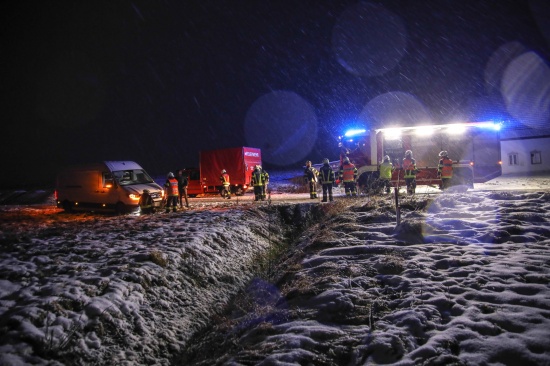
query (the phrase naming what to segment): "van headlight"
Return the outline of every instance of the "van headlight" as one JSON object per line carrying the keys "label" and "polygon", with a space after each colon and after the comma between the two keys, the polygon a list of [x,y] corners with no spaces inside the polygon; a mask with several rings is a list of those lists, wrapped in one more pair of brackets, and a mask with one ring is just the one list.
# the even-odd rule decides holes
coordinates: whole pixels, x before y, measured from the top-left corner
{"label": "van headlight", "polygon": [[139,201],[141,195],[139,194],[135,194],[131,193],[133,194],[129,194],[129,198],[134,201]]}

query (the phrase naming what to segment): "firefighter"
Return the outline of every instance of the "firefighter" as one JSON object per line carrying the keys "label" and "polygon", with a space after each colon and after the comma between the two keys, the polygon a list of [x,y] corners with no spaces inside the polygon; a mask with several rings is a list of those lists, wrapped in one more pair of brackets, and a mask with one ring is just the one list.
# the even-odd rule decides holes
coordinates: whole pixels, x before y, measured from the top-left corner
{"label": "firefighter", "polygon": [[385,155],[383,160],[379,166],[379,177],[381,184],[382,189],[386,194],[390,193],[391,185],[391,179],[394,168],[389,156]]}
{"label": "firefighter", "polygon": [[220,194],[222,198],[226,198],[229,199],[231,198],[230,191],[230,178],[228,174],[225,169],[222,169],[221,172],[220,180],[222,184],[222,186],[220,190]]}
{"label": "firefighter", "polygon": [[327,192],[328,194],[328,199],[331,203],[333,201],[333,197],[332,190],[335,179],[334,171],[333,170],[329,163],[329,159],[325,158],[323,161],[323,164],[319,171],[319,176],[322,186],[323,195],[322,202],[327,202]]}
{"label": "firefighter", "polygon": [[312,166],[312,162],[310,161],[306,161],[306,165],[304,172],[304,181],[308,184],[309,188],[310,195],[310,199],[316,199],[317,197],[317,183],[319,172]]}
{"label": "firefighter", "polygon": [[269,177],[263,170],[260,165],[256,165],[252,174],[252,183],[255,197],[255,201],[264,200],[266,196],[265,189],[266,191],[266,176],[269,180]]}
{"label": "firefighter", "polygon": [[172,172],[169,172],[167,176],[167,180],[164,185],[165,189],[166,201],[166,213],[170,212],[170,206],[172,206],[173,213],[177,211],[177,207],[179,194],[178,185],[178,181]]}
{"label": "firefighter", "polygon": [[415,193],[416,185],[416,177],[417,171],[415,159],[412,156],[412,151],[410,150],[405,151],[405,156],[402,163],[402,168],[404,171],[404,177],[406,184],[407,190],[407,194],[411,195]]}
{"label": "firefighter", "polygon": [[437,175],[441,180],[441,187],[440,185],[441,190],[445,190],[450,186],[450,182],[453,175],[453,162],[448,156],[448,151],[442,151],[439,153],[440,161],[439,159],[438,171]]}
{"label": "firefighter", "polygon": [[357,190],[356,183],[358,171],[354,164],[350,162],[349,157],[346,156],[343,161],[343,163],[340,167],[339,172],[340,180],[343,181],[346,196],[349,197],[353,196],[356,197],[357,195]]}
{"label": "firefighter", "polygon": [[142,214],[152,214],[154,211],[153,200],[148,189],[144,189],[139,201],[139,206],[141,215]]}
{"label": "firefighter", "polygon": [[188,178],[186,174],[184,174],[183,170],[179,170],[177,178],[178,182],[179,202],[180,207],[183,207],[183,198],[185,198],[186,206],[189,209],[189,205],[187,192],[188,182]]}

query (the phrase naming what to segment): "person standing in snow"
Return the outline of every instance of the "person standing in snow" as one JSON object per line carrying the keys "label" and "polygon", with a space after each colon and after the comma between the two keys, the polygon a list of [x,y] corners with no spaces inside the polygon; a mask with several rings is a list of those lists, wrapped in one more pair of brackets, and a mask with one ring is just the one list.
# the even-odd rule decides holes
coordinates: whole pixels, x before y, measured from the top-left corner
{"label": "person standing in snow", "polygon": [[220,179],[222,186],[220,192],[221,197],[224,198],[230,199],[231,198],[230,191],[230,178],[228,174],[225,169],[222,169]]}
{"label": "person standing in snow", "polygon": [[438,154],[440,158],[438,168],[438,177],[441,178],[441,185],[440,187],[442,191],[448,188],[453,175],[453,162],[448,156],[448,151],[442,151]]}
{"label": "person standing in snow", "polygon": [[391,185],[391,179],[394,168],[389,156],[387,154],[382,161],[379,166],[379,178],[381,183],[382,189],[386,194],[390,193]]}
{"label": "person standing in snow", "polygon": [[346,196],[349,197],[353,196],[357,196],[357,185],[356,183],[358,171],[354,164],[350,162],[349,157],[344,157],[342,165],[340,167],[339,172],[340,180],[343,181]]}
{"label": "person standing in snow", "polygon": [[255,201],[261,200],[265,200],[266,196],[266,186],[269,180],[269,175],[264,171],[260,165],[256,165],[252,174],[252,182],[255,197]]}
{"label": "person standing in snow", "polygon": [[179,194],[178,185],[178,180],[174,176],[173,172],[169,172],[167,176],[167,180],[164,185],[166,198],[166,213],[170,212],[170,206],[172,206],[173,213],[177,211],[177,207]]}
{"label": "person standing in snow", "polygon": [[411,195],[415,193],[416,183],[416,177],[417,171],[415,159],[412,156],[412,151],[408,149],[405,153],[405,156],[402,163],[402,168],[404,171],[404,177],[406,184],[408,194]]}
{"label": "person standing in snow", "polygon": [[331,203],[333,201],[333,197],[332,190],[335,179],[334,171],[330,165],[328,157],[323,160],[323,165],[319,171],[319,176],[322,186],[323,195],[322,202],[327,202],[327,193],[328,195],[328,199]]}
{"label": "person standing in snow", "polygon": [[188,182],[188,178],[186,174],[184,174],[183,170],[179,170],[177,178],[178,182],[179,202],[180,207],[183,207],[183,198],[185,198],[186,206],[188,209],[189,205],[187,192]]}
{"label": "person standing in snow", "polygon": [[309,188],[310,195],[310,199],[316,199],[317,197],[317,181],[319,173],[312,165],[312,161],[306,161],[304,173],[304,181],[308,184]]}

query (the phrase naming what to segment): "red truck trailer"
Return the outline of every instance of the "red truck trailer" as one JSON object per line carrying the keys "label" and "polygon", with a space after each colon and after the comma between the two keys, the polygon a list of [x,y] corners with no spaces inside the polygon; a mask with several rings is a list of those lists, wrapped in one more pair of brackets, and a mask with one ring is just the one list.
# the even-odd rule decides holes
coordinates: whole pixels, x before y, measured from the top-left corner
{"label": "red truck trailer", "polygon": [[360,187],[368,188],[378,180],[378,166],[385,155],[389,155],[395,169],[392,179],[392,186],[405,186],[403,171],[399,169],[406,150],[412,150],[419,171],[416,178],[417,185],[430,185],[439,186],[441,181],[437,176],[437,170],[440,151],[446,150],[453,161],[453,168],[454,172],[451,184],[456,185],[462,185],[473,188],[474,182],[484,182],[501,174],[499,124],[491,121],[483,122],[466,122],[450,124],[387,128],[371,130],[361,129],[350,130],[338,138],[341,151],[340,161],[333,162],[333,168],[340,165],[342,158],[347,155],[358,169],[358,182]]}
{"label": "red truck trailer", "polygon": [[261,150],[257,148],[247,147],[235,147],[223,149],[205,151],[201,151],[199,155],[199,168],[188,168],[184,169],[184,173],[188,176],[189,183],[188,190],[188,195],[192,197],[202,194],[209,193],[218,193],[221,186],[220,175],[224,168],[230,176],[231,188],[231,192],[236,195],[242,195],[249,189],[253,170],[256,165],[262,165]]}

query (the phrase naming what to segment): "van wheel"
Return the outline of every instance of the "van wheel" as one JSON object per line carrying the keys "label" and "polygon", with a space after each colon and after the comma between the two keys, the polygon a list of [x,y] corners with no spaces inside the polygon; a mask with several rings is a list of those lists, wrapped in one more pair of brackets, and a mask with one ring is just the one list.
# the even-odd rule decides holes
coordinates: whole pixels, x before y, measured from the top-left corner
{"label": "van wheel", "polygon": [[64,201],[62,205],[62,207],[64,211],[69,213],[73,211],[72,208],[72,204],[68,201]]}
{"label": "van wheel", "polygon": [[120,215],[126,213],[126,205],[124,203],[120,202],[118,202],[115,207],[115,212]]}

